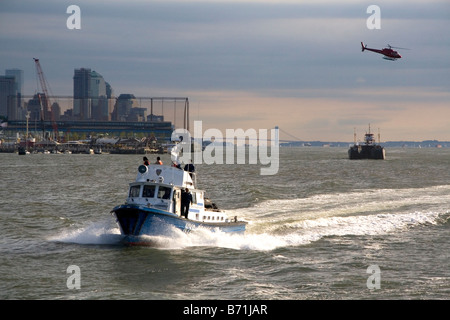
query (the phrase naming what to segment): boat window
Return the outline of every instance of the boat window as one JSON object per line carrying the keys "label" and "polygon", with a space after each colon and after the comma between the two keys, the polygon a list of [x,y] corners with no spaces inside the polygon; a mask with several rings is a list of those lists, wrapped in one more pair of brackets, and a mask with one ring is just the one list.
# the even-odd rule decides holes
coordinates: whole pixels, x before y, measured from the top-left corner
{"label": "boat window", "polygon": [[143,192],[143,197],[149,198],[153,198],[155,193],[155,186],[153,185],[144,185]]}
{"label": "boat window", "polygon": [[163,199],[170,199],[171,188],[169,187],[160,186],[158,192],[158,198]]}
{"label": "boat window", "polygon": [[140,185],[136,185],[138,186],[131,186],[130,188],[129,197],[139,197],[140,191]]}

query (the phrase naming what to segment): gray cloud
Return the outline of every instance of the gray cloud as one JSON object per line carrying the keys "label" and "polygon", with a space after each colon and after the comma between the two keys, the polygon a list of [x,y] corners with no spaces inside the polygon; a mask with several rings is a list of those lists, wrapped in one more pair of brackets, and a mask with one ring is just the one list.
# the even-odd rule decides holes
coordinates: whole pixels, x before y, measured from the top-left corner
{"label": "gray cloud", "polygon": [[[321,98],[354,101],[370,100],[373,104],[380,100],[380,110],[386,101],[422,101],[441,103],[449,96],[436,94],[441,91],[447,93],[450,86],[449,69],[450,40],[444,31],[450,29],[450,5],[445,1],[420,2],[416,1],[377,1],[381,8],[382,30],[368,30],[366,26],[366,8],[372,3],[348,0],[341,3],[321,1],[300,2],[178,1],[76,1],[81,9],[81,30],[68,30],[66,9],[73,1],[19,1],[3,0],[0,4],[0,70],[17,67],[25,70],[25,94],[32,94],[36,86],[33,57],[38,57],[55,94],[72,95],[73,68],[88,67],[102,74],[118,94],[126,92],[142,95],[159,95],[163,92],[237,91],[250,92],[261,97],[276,97]],[[403,59],[395,62],[382,60],[380,55],[360,50],[360,40],[372,47],[380,48],[388,44],[411,48],[401,52]],[[428,91],[432,94],[412,97],[407,94],[393,97],[381,89],[387,88],[408,93],[407,88],[421,88],[420,92]],[[316,120],[310,123],[327,123]]]}

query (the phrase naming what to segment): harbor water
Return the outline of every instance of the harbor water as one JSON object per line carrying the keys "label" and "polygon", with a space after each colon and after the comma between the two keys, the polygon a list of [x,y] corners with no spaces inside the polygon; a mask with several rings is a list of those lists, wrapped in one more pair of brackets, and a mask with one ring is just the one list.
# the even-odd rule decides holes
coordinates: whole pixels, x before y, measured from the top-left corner
{"label": "harbor water", "polygon": [[[0,299],[151,299],[190,300],[231,299],[244,300],[415,299],[448,299],[450,295],[450,148],[386,149],[386,160],[347,160],[347,147],[280,148],[280,166],[277,175],[259,175],[261,166],[248,164],[196,164],[199,187],[207,191],[207,196],[231,216],[237,216],[250,222],[244,235],[233,235],[201,230],[187,234],[175,231],[170,236],[154,238],[152,247],[128,247],[121,244],[121,235],[110,209],[125,201],[129,183],[134,180],[142,160],[140,155],[35,154],[25,155],[0,153]],[[170,163],[169,155],[162,155],[162,161]]]}

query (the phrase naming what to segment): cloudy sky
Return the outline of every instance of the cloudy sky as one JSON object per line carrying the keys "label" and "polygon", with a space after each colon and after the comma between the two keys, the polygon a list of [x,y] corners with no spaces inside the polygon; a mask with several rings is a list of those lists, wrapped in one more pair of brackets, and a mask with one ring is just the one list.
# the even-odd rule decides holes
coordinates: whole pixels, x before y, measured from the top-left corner
{"label": "cloudy sky", "polygon": [[[247,1],[241,0],[153,0],[66,1],[62,0],[0,0],[0,75],[5,69],[16,68],[24,69],[25,83],[24,94],[32,94],[37,90],[36,75],[33,57],[39,58],[54,95],[73,95],[73,69],[84,67],[97,71],[110,83],[116,94],[132,93],[138,96],[186,96],[190,100],[191,120],[203,120],[203,129],[270,129],[277,125],[282,129],[280,139],[297,138],[307,140],[352,141],[354,128],[363,135],[369,123],[375,128],[380,128],[384,140],[423,140],[427,139],[450,140],[450,4],[448,0],[406,1],[310,0]],[[384,48],[387,44],[412,49],[399,51],[403,58],[396,61],[383,60],[381,55],[371,52],[361,52],[360,41],[372,48]],[[66,23],[71,14],[65,12],[72,3],[81,8],[81,30],[68,29]],[[369,29],[366,24],[372,13],[366,13],[371,4],[379,5],[381,16],[381,29]]]}

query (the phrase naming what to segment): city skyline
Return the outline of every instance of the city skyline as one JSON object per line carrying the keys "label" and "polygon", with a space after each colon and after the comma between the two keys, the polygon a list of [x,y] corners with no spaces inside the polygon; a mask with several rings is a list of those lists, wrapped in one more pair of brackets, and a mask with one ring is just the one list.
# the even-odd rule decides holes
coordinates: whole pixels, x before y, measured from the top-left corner
{"label": "city skyline", "polygon": [[[113,1],[107,4],[93,4],[83,0],[77,3],[81,10],[81,30],[68,30],[66,26],[68,3],[42,1],[39,5],[29,1],[18,3],[7,0],[0,4],[0,26],[9,25],[0,32],[0,40],[4,45],[0,55],[0,70],[16,68],[24,70],[24,95],[31,95],[35,89],[35,73],[32,57],[39,58],[54,95],[71,95],[73,69],[87,67],[97,71],[113,86],[116,94],[129,93],[138,96],[189,96],[192,120],[203,120],[204,126],[224,130],[228,128],[272,128],[277,126],[302,140],[352,141],[354,127],[361,133],[370,122],[374,128],[380,128],[385,140],[450,140],[448,125],[450,94],[449,63],[450,44],[443,31],[449,29],[450,5],[443,0],[425,4],[418,1],[378,1],[381,11],[381,30],[369,30],[365,22],[371,16],[365,11],[370,4],[362,1],[344,1],[338,5],[327,1],[256,1],[251,3],[247,1],[164,1]],[[372,47],[383,48],[388,44],[413,49],[400,51],[403,59],[388,62],[375,53],[361,52],[360,41]]]}

